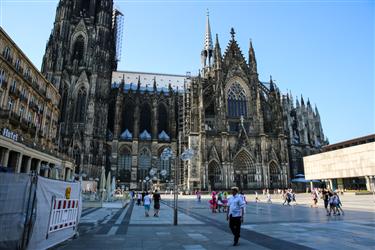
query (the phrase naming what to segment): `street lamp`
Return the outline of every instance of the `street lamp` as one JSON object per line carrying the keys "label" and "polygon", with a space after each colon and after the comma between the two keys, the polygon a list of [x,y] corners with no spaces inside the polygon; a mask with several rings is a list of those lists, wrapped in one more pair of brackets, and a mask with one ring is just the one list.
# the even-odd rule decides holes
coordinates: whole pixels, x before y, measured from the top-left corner
{"label": "street lamp", "polygon": [[[178,156],[177,158],[170,147],[166,147],[163,151],[161,155],[161,159],[164,160],[174,159],[175,161],[175,166],[174,195],[174,225],[178,225],[178,213],[177,209],[178,209],[177,205],[178,199],[178,177],[179,173],[178,160]],[[190,149],[187,149],[181,154],[179,158],[183,161],[187,161],[191,159],[194,155],[194,150]]]}

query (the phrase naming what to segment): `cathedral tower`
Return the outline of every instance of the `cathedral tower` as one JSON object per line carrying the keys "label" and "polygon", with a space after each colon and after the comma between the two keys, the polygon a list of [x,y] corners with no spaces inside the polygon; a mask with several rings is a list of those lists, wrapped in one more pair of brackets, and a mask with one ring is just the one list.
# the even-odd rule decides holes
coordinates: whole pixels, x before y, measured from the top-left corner
{"label": "cathedral tower", "polygon": [[83,172],[92,177],[99,176],[101,168],[106,162],[106,151],[105,144],[106,136],[108,101],[112,71],[116,69],[115,21],[116,15],[113,9],[113,0],[60,0],[57,7],[54,25],[47,44],[42,66],[42,72],[59,90],[61,96],[60,107],[61,114],[59,121],[59,148],[74,158],[79,172]]}

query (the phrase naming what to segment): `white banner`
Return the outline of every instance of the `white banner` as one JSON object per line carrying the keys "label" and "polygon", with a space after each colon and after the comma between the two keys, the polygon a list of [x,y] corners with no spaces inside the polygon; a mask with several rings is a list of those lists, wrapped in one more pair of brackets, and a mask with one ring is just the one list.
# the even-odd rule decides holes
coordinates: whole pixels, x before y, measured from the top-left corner
{"label": "white banner", "polygon": [[68,182],[57,180],[49,179],[38,176],[37,188],[36,195],[37,199],[36,212],[36,218],[28,248],[30,250],[37,250],[46,249],[66,240],[75,235],[82,209],[81,192],[81,186],[79,182]]}

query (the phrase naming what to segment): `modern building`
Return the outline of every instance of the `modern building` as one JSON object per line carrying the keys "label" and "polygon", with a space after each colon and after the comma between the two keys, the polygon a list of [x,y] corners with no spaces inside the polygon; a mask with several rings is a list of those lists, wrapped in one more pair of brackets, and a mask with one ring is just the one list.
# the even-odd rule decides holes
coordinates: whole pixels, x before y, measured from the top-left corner
{"label": "modern building", "polygon": [[196,156],[188,163],[178,162],[179,183],[183,189],[219,189],[237,185],[243,189],[276,188],[288,187],[290,179],[303,171],[302,156],[318,151],[326,143],[317,109],[313,110],[309,101],[305,104],[302,97],[295,107],[292,96],[282,94],[272,79],[267,83],[259,81],[255,52],[251,41],[246,60],[235,38],[235,31],[231,30],[232,37],[228,43],[226,51],[222,55],[218,35],[214,45],[208,15],[204,40],[204,47],[200,55],[202,67],[198,76],[117,71],[119,29],[121,13],[113,9],[113,0],[87,0],[65,1],[61,0],[58,5],[53,29],[47,45],[42,68],[43,75],[55,85],[61,95],[59,125],[59,149],[74,158],[78,166],[77,171],[86,173],[90,177],[99,177],[102,166],[117,176],[120,182],[127,184],[129,188],[140,188],[144,180],[151,177],[150,172],[165,173],[157,180],[167,182],[174,178],[176,164],[160,159],[161,152],[169,146],[178,155],[186,148],[193,148]]}
{"label": "modern building", "polygon": [[305,178],[308,180],[322,180],[326,182],[327,186],[333,189],[348,189],[357,190],[366,189],[370,191],[375,189],[375,134],[370,135],[338,143],[323,147],[323,152],[305,157],[303,158],[305,171]]}
{"label": "modern building", "polygon": [[0,27],[0,133],[0,161],[1,167],[8,171],[29,173],[31,171],[35,171],[39,174],[46,176],[50,174],[52,169],[56,170],[60,178],[65,178],[70,179],[71,175],[74,171],[74,163],[58,152],[56,136],[57,134],[59,111],[58,104],[60,100],[60,96],[57,89],[41,74],[9,36]]}

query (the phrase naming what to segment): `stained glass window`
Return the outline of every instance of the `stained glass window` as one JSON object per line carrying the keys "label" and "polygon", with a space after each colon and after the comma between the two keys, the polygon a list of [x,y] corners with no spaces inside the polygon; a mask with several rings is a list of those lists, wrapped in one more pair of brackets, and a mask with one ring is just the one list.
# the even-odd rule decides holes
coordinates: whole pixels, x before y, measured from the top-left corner
{"label": "stained glass window", "polygon": [[245,118],[247,115],[247,104],[246,95],[244,90],[238,82],[234,82],[230,87],[227,94],[228,115],[230,117],[240,117],[242,114]]}

